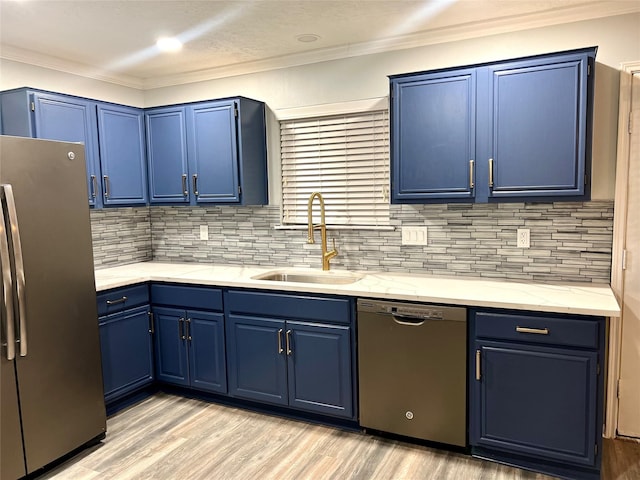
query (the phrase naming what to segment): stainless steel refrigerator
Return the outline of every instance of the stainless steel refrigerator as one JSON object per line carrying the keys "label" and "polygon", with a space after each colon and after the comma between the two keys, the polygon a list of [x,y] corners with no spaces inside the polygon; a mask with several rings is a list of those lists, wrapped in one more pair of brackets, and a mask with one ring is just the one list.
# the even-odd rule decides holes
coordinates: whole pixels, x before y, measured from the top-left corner
{"label": "stainless steel refrigerator", "polygon": [[1,339],[0,384],[0,479],[13,480],[31,473],[77,449],[104,436],[106,427],[89,212],[86,181],[84,147],[80,144],[0,136],[0,262],[2,278],[0,282]]}

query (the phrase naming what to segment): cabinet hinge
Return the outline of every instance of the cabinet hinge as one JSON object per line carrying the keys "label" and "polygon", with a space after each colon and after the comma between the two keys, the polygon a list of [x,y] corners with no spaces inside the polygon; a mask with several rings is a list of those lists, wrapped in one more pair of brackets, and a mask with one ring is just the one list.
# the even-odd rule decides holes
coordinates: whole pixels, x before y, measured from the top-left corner
{"label": "cabinet hinge", "polygon": [[626,270],[627,264],[627,250],[625,249],[623,249],[622,254],[622,270]]}
{"label": "cabinet hinge", "polygon": [[588,76],[591,75],[591,64],[588,64],[587,67],[587,72]]}
{"label": "cabinet hinge", "polygon": [[588,185],[588,174],[585,174],[584,177],[584,184],[585,186]]}
{"label": "cabinet hinge", "polygon": [[35,112],[35,102],[32,101],[30,104],[31,110],[33,112]]}
{"label": "cabinet hinge", "polygon": [[242,187],[240,186],[238,186],[238,194],[242,194]]}
{"label": "cabinet hinge", "polygon": [[596,443],[594,448],[595,456],[599,455],[598,454],[598,446]]}
{"label": "cabinet hinge", "polygon": [[237,117],[238,117],[238,110],[237,106],[234,105],[234,116]]}

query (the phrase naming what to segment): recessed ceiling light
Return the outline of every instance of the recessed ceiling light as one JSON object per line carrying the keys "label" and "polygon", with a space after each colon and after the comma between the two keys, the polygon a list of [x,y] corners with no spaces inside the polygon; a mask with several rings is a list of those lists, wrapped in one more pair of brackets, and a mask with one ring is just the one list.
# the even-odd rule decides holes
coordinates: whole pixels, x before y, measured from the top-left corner
{"label": "recessed ceiling light", "polygon": [[182,47],[182,42],[174,37],[162,37],[157,40],[156,44],[159,49],[164,52],[174,52],[179,51]]}
{"label": "recessed ceiling light", "polygon": [[300,42],[307,43],[311,43],[316,41],[320,39],[320,36],[315,34],[301,34],[295,37]]}

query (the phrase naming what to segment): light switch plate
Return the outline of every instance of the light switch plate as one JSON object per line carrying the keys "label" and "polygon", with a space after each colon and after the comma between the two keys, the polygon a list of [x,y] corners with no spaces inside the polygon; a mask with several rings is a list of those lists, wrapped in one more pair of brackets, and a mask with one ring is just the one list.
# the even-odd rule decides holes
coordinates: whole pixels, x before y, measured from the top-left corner
{"label": "light switch plate", "polygon": [[200,225],[200,240],[208,240],[208,225]]}
{"label": "light switch plate", "polygon": [[427,245],[427,226],[414,226],[412,227],[404,226],[401,227],[402,237],[402,245]]}

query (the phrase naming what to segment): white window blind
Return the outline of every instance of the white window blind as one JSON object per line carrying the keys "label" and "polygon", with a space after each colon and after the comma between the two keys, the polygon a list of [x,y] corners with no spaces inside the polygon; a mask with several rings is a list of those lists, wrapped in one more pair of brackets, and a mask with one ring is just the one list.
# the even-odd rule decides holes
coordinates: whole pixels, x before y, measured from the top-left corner
{"label": "white window blind", "polygon": [[[350,225],[389,226],[389,119],[388,110],[281,121],[281,138],[283,217],[283,224],[307,224],[307,207],[309,196],[318,190],[325,199],[326,221],[327,225]],[[314,223],[320,222],[317,200],[314,209]]]}

